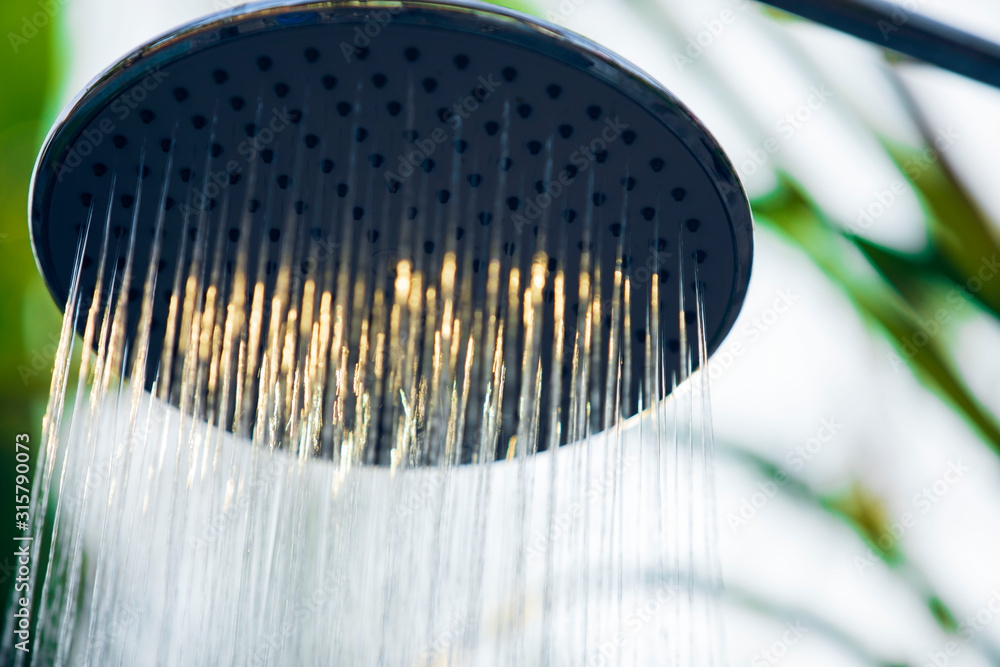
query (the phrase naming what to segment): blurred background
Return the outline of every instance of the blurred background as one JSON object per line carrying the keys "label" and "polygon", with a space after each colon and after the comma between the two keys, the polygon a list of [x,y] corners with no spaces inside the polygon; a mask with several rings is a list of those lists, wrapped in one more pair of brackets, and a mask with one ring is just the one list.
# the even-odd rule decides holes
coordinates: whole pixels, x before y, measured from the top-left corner
{"label": "blurred background", "polygon": [[[746,0],[520,0],[503,4],[566,26],[622,54],[665,84],[698,115],[723,145],[745,184],[756,219],[756,252],[751,288],[740,319],[708,367],[718,453],[719,537],[727,589],[729,656],[732,665],[1000,665],[1000,190],[995,157],[1000,151],[1000,92]],[[61,319],[34,266],[26,222],[26,197],[34,158],[57,114],[92,78],[138,44],[199,16],[238,4],[224,0],[5,0],[0,6],[0,278],[0,488],[13,489],[14,436],[26,432],[37,447]],[[901,26],[916,10],[1000,42],[1000,11],[988,0],[905,0],[894,17]],[[11,557],[0,557],[0,593],[7,599],[15,567]],[[0,537],[9,543],[14,527],[3,524]]]}

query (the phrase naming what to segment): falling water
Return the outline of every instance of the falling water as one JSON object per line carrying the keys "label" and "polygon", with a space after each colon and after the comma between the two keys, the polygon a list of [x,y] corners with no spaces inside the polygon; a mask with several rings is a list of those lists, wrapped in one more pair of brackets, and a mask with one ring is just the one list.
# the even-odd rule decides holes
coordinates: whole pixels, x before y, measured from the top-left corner
{"label": "falling water", "polygon": [[[20,665],[639,665],[721,665],[726,661],[718,604],[721,582],[714,523],[713,449],[707,381],[704,295],[684,226],[654,217],[653,269],[637,274],[628,254],[635,209],[625,177],[617,211],[598,206],[599,159],[574,184],[586,206],[577,212],[551,195],[538,221],[514,234],[500,224],[533,189],[544,194],[560,164],[554,127],[544,144],[541,187],[508,169],[514,99],[507,97],[494,146],[476,142],[437,161],[449,174],[448,196],[433,190],[426,165],[386,194],[383,172],[353,141],[335,188],[307,161],[308,121],[287,131],[300,134],[285,181],[269,162],[252,161],[243,190],[226,190],[208,206],[199,201],[219,167],[211,150],[200,156],[202,183],[177,184],[175,164],[190,160],[169,144],[165,168],[126,191],[125,166],[113,167],[106,194],[94,197],[80,234],[31,499],[32,563],[47,563],[31,582],[36,620],[30,654],[13,650],[11,614],[3,651]],[[357,137],[365,114],[360,87],[351,106],[349,133]],[[113,225],[113,211],[124,196],[131,202],[131,225]],[[171,205],[184,208],[180,232],[164,224]],[[156,199],[156,220],[140,219],[141,201]],[[465,186],[478,173],[488,174],[486,187]],[[617,244],[597,241],[611,223]],[[82,358],[78,377],[69,372],[74,351]],[[178,187],[186,188],[186,205],[171,201]],[[415,109],[413,80],[405,109]],[[664,336],[678,323],[679,340]],[[214,146],[218,118],[209,121]]]}

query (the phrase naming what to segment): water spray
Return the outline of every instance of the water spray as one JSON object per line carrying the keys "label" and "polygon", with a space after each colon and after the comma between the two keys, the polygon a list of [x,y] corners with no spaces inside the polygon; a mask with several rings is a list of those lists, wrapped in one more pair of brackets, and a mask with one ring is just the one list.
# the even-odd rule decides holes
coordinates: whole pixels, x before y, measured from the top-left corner
{"label": "water spray", "polygon": [[[645,609],[642,623],[670,625],[669,646],[679,663],[718,659],[718,568],[712,520],[711,433],[706,396],[664,400],[701,365],[733,326],[747,290],[752,256],[752,223],[746,196],[724,151],[691,112],[659,84],[620,57],[564,29],[480,2],[264,2],[216,14],[151,41],[103,73],[64,112],[44,144],[31,185],[30,223],[37,264],[65,318],[33,507],[38,535],[53,504],[55,536],[37,595],[38,655],[59,666],[78,656],[91,664],[348,664],[474,664],[499,655],[512,664],[590,664],[609,650],[632,658],[661,650],[629,639],[630,605]],[[70,423],[60,425],[75,331],[85,349]]]}

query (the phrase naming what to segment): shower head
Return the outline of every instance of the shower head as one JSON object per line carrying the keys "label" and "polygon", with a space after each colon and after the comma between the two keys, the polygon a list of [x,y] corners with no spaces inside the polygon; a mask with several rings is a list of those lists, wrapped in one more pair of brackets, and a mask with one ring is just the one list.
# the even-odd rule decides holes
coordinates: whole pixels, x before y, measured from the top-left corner
{"label": "shower head", "polygon": [[[286,429],[318,399],[325,421],[314,446],[332,456],[338,427],[371,435],[356,455],[362,461],[387,462],[399,419],[433,422],[434,398],[413,418],[414,405],[440,387],[438,414],[468,414],[457,428],[477,435],[450,453],[430,447],[419,461],[503,456],[525,415],[524,396],[535,393],[540,436],[532,451],[572,440],[615,417],[633,414],[671,391],[671,377],[684,377],[687,348],[710,354],[731,328],[745,297],[752,257],[752,217],[735,171],[718,144],[681,102],[635,67],[578,35],[514,12],[481,3],[411,0],[360,2],[261,2],[210,16],[146,44],[103,73],[65,111],[45,142],[34,171],[30,205],[31,238],[39,268],[60,307],[78,294],[77,330],[84,334],[91,301],[113,313],[124,307],[122,337],[130,373],[162,396],[230,430],[248,432],[277,412]],[[492,409],[504,418],[490,444],[476,443]],[[597,390],[576,408],[563,394],[580,382]],[[702,306],[706,349],[701,351],[693,328]]]}

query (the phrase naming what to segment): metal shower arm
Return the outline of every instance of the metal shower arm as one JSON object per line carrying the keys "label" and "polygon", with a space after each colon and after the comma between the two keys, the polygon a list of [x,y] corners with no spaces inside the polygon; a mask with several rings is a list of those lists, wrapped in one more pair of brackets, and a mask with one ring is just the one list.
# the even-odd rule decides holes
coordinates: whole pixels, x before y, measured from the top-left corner
{"label": "metal shower arm", "polygon": [[933,19],[907,7],[879,0],[760,0],[767,4],[911,57],[937,66],[996,87],[1000,89],[1000,45]]}

